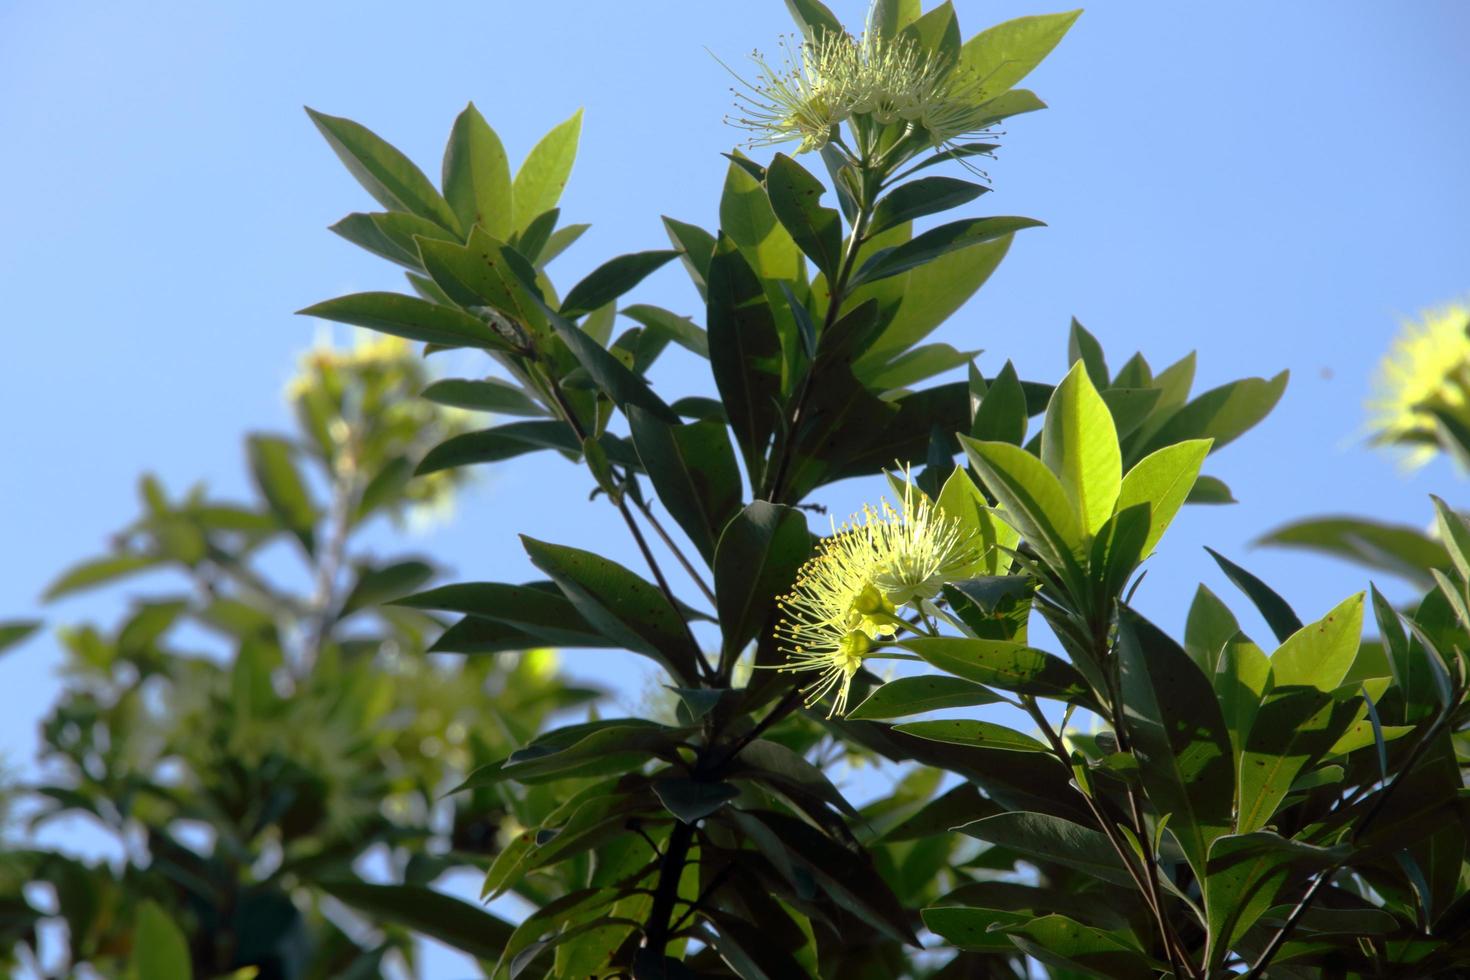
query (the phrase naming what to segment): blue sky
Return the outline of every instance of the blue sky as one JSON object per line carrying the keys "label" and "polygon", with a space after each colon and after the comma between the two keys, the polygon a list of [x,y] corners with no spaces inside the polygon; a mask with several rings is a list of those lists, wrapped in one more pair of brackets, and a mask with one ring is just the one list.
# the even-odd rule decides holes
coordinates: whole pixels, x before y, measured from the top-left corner
{"label": "blue sky", "polygon": [[[310,125],[301,105],[361,120],[435,173],[452,117],[472,98],[517,159],[553,124],[585,106],[582,152],[563,202],[564,220],[593,222],[593,230],[552,269],[564,286],[612,254],[664,245],[659,213],[713,226],[725,151],[740,137],[722,125],[730,81],[705,48],[732,64],[791,28],[781,2],[512,2],[205,4],[158,0],[147,5],[0,3],[0,185],[6,188],[0,268],[5,375],[0,394],[0,616],[35,614],[43,585],[134,515],[134,481],[148,467],[176,489],[200,478],[226,494],[244,491],[240,435],[287,422],[280,387],[318,327],[291,311],[342,292],[401,286],[394,269],[327,233],[326,225],[369,203]],[[1115,366],[1138,348],[1158,367],[1197,349],[1200,389],[1240,376],[1293,371],[1284,403],[1263,426],[1213,459],[1206,469],[1230,483],[1241,505],[1186,511],[1166,540],[1139,603],[1165,626],[1179,627],[1196,581],[1229,591],[1201,544],[1243,560],[1313,618],[1366,583],[1359,570],[1303,555],[1248,548],[1252,537],[1295,516],[1359,512],[1426,525],[1429,491],[1466,504],[1464,485],[1444,462],[1408,478],[1362,444],[1362,400],[1399,316],[1470,292],[1470,129],[1464,125],[1470,7],[1452,0],[1401,4],[1313,2],[1099,3],[1028,83],[1053,109],[1011,121],[983,212],[1034,215],[1049,227],[1024,233],[986,289],[934,338],[984,350],[987,373],[1013,357],[1024,376],[1054,380],[1065,370],[1066,325],[1074,314],[1102,340]],[[558,458],[489,471],[449,525],[412,542],[470,578],[528,578],[515,532],[630,554],[606,507],[586,504],[586,479]],[[36,721],[56,691],[56,644],[41,637],[0,660],[0,755],[19,765],[33,754]],[[641,286],[637,299],[696,314],[697,297],[675,265]],[[1008,17],[1054,9],[1007,0],[955,2],[966,34]],[[126,596],[84,597],[43,610],[51,624],[116,614]],[[667,397],[710,388],[694,362],[675,357],[654,378]],[[841,514],[878,489],[852,482],[818,496]],[[628,664],[597,653],[577,669],[610,678]],[[857,25],[863,4],[838,1],[833,9]]]}

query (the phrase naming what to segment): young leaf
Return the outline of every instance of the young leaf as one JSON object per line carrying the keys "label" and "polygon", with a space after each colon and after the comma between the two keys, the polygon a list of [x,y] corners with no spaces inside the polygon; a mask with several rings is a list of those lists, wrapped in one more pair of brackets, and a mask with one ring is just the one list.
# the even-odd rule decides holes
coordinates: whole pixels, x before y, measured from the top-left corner
{"label": "young leaf", "polygon": [[514,230],[511,179],[507,156],[499,137],[471,102],[456,118],[444,156],[442,181],[445,197],[458,218],[460,228],[467,230],[478,224],[496,239],[507,240]]}
{"label": "young leaf", "polygon": [[1051,568],[1061,574],[1076,568],[1075,555],[1081,547],[1084,532],[1077,515],[1059,479],[1039,459],[1017,446],[1001,442],[981,442],[961,435],[959,439],[982,482],[1000,502],[1005,520],[1012,525]]}
{"label": "young leaf", "polygon": [[1323,692],[1333,691],[1342,683],[1358,653],[1361,642],[1364,594],[1360,592],[1340,604],[1320,620],[1299,629],[1289,637],[1271,657],[1273,687],[1279,688],[1291,686],[1314,687]]}
{"label": "young leaf", "polygon": [[307,113],[335,152],[362,186],[387,209],[414,213],[456,233],[463,231],[452,209],[424,174],[404,155],[365,127],[348,119],[332,116],[307,108]]}
{"label": "young leaf", "polygon": [[1084,534],[1089,537],[1097,533],[1113,514],[1118,502],[1122,478],[1121,452],[1111,414],[1089,379],[1084,364],[1078,360],[1054,392],[1045,417],[1041,446],[1041,459],[1058,478]]}
{"label": "young leaf", "polygon": [[1199,469],[1211,447],[1210,439],[1202,439],[1175,444],[1156,451],[1135,464],[1123,478],[1115,507],[1120,512],[1137,505],[1147,505],[1149,514],[1149,529],[1140,556],[1145,558],[1151,553],[1187,498],[1198,476]]}
{"label": "young leaf", "polygon": [[984,97],[991,97],[1007,91],[1024,78],[1053,50],[1081,14],[1081,9],[1063,13],[1020,17],[992,27],[975,36],[964,44],[956,71],[984,80]]}
{"label": "young leaf", "polygon": [[552,129],[532,149],[516,174],[512,188],[514,226],[516,231],[523,232],[536,217],[557,205],[570,173],[576,155],[583,112],[579,108],[573,115]]}

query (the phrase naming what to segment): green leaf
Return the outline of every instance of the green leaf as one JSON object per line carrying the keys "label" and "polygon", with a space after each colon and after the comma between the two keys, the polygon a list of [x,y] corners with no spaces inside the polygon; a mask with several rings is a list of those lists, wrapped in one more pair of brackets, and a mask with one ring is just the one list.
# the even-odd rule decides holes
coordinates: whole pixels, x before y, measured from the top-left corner
{"label": "green leaf", "polygon": [[[558,228],[551,232],[534,261],[537,269],[543,268],[578,240],[591,226],[587,224],[572,224]],[[521,241],[524,245],[532,230],[528,227],[522,234]]]}
{"label": "green leaf", "polygon": [[[463,466],[500,461],[538,450],[552,449],[576,455],[581,453],[582,445],[564,422],[550,420],[516,422],[454,436],[430,450],[415,470],[415,476]],[[620,465],[633,465],[635,469],[641,465],[629,446],[617,437],[605,435],[598,441],[609,459]]]}
{"label": "green leaf", "polygon": [[902,283],[900,307],[871,348],[859,361],[859,370],[866,370],[870,363],[883,363],[920,342],[951,316],[983,286],[1005,256],[1014,237],[1006,234],[992,241],[969,246],[943,255],[910,271]]}
{"label": "green leaf", "polygon": [[1032,917],[1027,914],[988,908],[964,907],[927,907],[920,913],[927,928],[958,949],[977,952],[1011,953],[1015,949],[1004,932],[991,928],[997,925],[1023,924]]}
{"label": "green leaf", "polygon": [[982,99],[1006,92],[1030,73],[1056,46],[1081,14],[1081,9],[1070,12],[1022,17],[1007,21],[984,31],[964,43],[956,71],[983,80]]}
{"label": "green leaf", "polygon": [[685,778],[668,778],[653,781],[652,789],[668,811],[684,823],[692,824],[710,815],[740,795],[739,789],[731,784],[722,782],[703,782]]}
{"label": "green leaf", "polygon": [[1201,584],[1197,588],[1186,619],[1184,648],[1199,667],[1208,675],[1214,673],[1219,662],[1222,650],[1240,631],[1239,623],[1228,607],[1205,586]]}
{"label": "green leaf", "polygon": [[406,211],[433,221],[448,230],[458,233],[462,230],[452,209],[424,174],[404,155],[365,127],[348,119],[327,115],[308,108],[306,112],[351,173],[371,195],[389,210]]}
{"label": "green leaf", "polygon": [[712,371],[734,434],[743,455],[752,486],[761,483],[765,452],[777,422],[781,382],[781,345],[773,313],[760,282],[732,239],[722,237],[710,262],[707,325]]}
{"label": "green leaf", "polygon": [[589,551],[546,543],[521,535],[521,539],[533,563],[553,579],[587,621],[605,635],[629,649],[653,658],[666,668],[679,686],[694,686],[700,654],[681,616],[659,589],[618,564]]}
{"label": "green leaf", "polygon": [[1036,812],[1004,812],[975,821],[957,828],[961,833],[996,845],[1014,850],[1029,858],[1072,868],[1107,882],[1133,889],[1132,879],[1103,834],[1059,817]]}
{"label": "green leaf", "polygon": [[360,567],[352,589],[342,603],[339,615],[344,617],[351,613],[367,607],[388,603],[407,595],[427,582],[435,573],[435,568],[424,561],[407,560],[379,566],[367,565]]}
{"label": "green leaf", "polygon": [[129,976],[135,980],[151,980],[155,978],[171,980],[191,980],[193,974],[187,939],[171,917],[157,904],[151,900],[142,902],[138,909],[132,955],[129,961]]}
{"label": "green leaf", "polygon": [[1444,546],[1417,528],[1354,517],[1329,517],[1303,520],[1282,526],[1257,539],[1256,543],[1308,549],[1402,576],[1427,588],[1431,581],[1428,571],[1437,568],[1443,570],[1450,566],[1451,560]]}
{"label": "green leaf", "polygon": [[870,226],[870,231],[875,234],[909,221],[965,204],[986,192],[990,189],[979,184],[944,176],[932,176],[908,182],[895,188],[878,201]]}
{"label": "green leaf", "polygon": [[707,278],[711,259],[716,246],[716,238],[702,228],[665,216],[662,220],[671,243],[682,252],[681,259],[702,299],[707,298]]}
{"label": "green leaf", "polygon": [[[348,241],[374,254],[416,271],[421,270],[416,250],[402,247],[380,227],[377,220],[383,213],[353,212],[332,225],[327,229]],[[406,214],[406,212],[386,212],[390,214]],[[433,227],[439,227],[431,222],[424,222]]]}
{"label": "green leaf", "polygon": [[1026,228],[1044,226],[1043,222],[1027,218],[1007,216],[965,219],[939,226],[924,233],[903,244],[876,252],[861,266],[850,282],[852,286],[876,281],[906,272],[953,251],[985,242],[990,242]]}
{"label": "green leaf", "polygon": [[677,250],[651,250],[622,255],[605,262],[571,288],[561,306],[560,312],[563,317],[575,317],[603,306],[615,300],[633,288],[651,273],[679,255]]}
{"label": "green leaf", "polygon": [[1364,593],[1360,592],[1340,604],[1319,621],[1303,627],[1291,635],[1271,657],[1273,687],[1308,686],[1328,693],[1341,685],[1358,653],[1362,632]]}
{"label": "green leaf", "polygon": [[1262,829],[1271,822],[1279,805],[1300,773],[1320,759],[1341,736],[1357,715],[1359,706],[1352,700],[1338,700],[1330,694],[1311,687],[1291,687],[1272,691],[1257,710],[1240,757],[1236,831],[1243,834]]}
{"label": "green leaf", "polygon": [[1004,931],[1022,951],[1054,967],[1079,970],[1088,975],[1109,980],[1152,980],[1158,973],[1150,960],[1138,949],[1122,940],[1115,934],[1091,927],[1063,915],[1051,914],[1020,925],[1003,926]]}
{"label": "green leaf", "polygon": [[728,171],[720,203],[720,232],[743,250],[759,279],[797,281],[801,279],[803,267],[801,253],[791,235],[777,220],[767,193],[759,179],[746,168],[750,162],[738,157],[733,159]]}
{"label": "green leaf", "polygon": [[[945,481],[935,502],[940,511],[959,522],[961,533],[978,537],[978,546],[982,551],[981,561],[973,568],[972,573],[995,575],[1009,565],[1009,556],[1004,552],[1015,547],[1019,538],[1013,529],[996,518],[985,498],[965,469],[956,467]],[[964,581],[949,583],[964,588]]]}
{"label": "green leaf", "polygon": [[1099,391],[1111,414],[1120,439],[1124,439],[1136,430],[1146,419],[1157,404],[1162,394],[1157,388],[1143,388],[1115,387]]}
{"label": "green leaf", "polygon": [[420,237],[416,239],[424,267],[435,283],[452,302],[467,309],[490,306],[522,327],[536,332],[545,325],[543,306],[527,287],[521,273],[516,272],[516,264],[525,265],[525,258],[477,226],[471,230],[466,246]]}
{"label": "green leaf", "polygon": [[970,434],[976,440],[1003,442],[1019,446],[1024,442],[1029,416],[1025,394],[1012,362],[1008,360],[1002,369],[989,384],[979,406],[975,412]]}
{"label": "green leaf", "polygon": [[667,310],[650,305],[638,304],[620,310],[621,314],[637,322],[650,332],[663,337],[706,359],[710,357],[709,344],[706,332],[689,318],[677,315]]}
{"label": "green leaf", "polygon": [[298,311],[299,315],[310,316],[364,327],[408,339],[450,347],[475,347],[488,350],[508,351],[511,345],[488,324],[472,314],[410,296],[388,292],[368,292],[349,295],[322,302]]}
{"label": "green leaf", "polygon": [[1226,725],[1209,677],[1172,640],[1149,623],[1126,609],[1120,616],[1117,648],[1121,674],[1125,719],[1146,792],[1160,814],[1170,814],[1169,827],[1197,875],[1203,876],[1210,843],[1231,829],[1235,779],[1234,756]]}
{"label": "green leaf", "polygon": [[918,655],[933,666],[967,680],[1017,693],[1069,700],[1088,698],[1088,689],[1084,680],[1070,664],[1048,653],[1016,643],[957,637],[918,637],[901,641],[898,645]]}
{"label": "green leaf", "polygon": [[1210,505],[1233,504],[1238,502],[1233,496],[1228,486],[1218,478],[1202,474],[1196,481],[1187,498],[1185,503]]}
{"label": "green leaf", "polygon": [[402,926],[480,959],[495,961],[510,938],[514,928],[509,923],[471,904],[421,886],[392,884],[370,884],[358,881],[316,881],[315,885],[337,900],[375,918]]}
{"label": "green leaf", "polygon": [[804,514],[794,508],[757,500],[747,506],[727,524],[719,538],[715,553],[714,572],[718,616],[724,636],[723,647],[727,656],[734,656],[766,627],[774,608],[775,597],[785,592],[795,579],[797,571],[810,555],[811,541]]}
{"label": "green leaf", "polygon": [[1089,377],[1095,388],[1101,390],[1109,388],[1109,374],[1101,345],[1093,335],[1074,317],[1071,322],[1068,344],[1068,365],[1074,365],[1079,361],[1084,364]]}
{"label": "green leaf", "polygon": [[1436,511],[1436,525],[1439,531],[1439,538],[1447,550],[1461,581],[1470,580],[1470,527],[1462,516],[1437,496],[1431,495]]}
{"label": "green leaf", "polygon": [[427,387],[420,395],[426,399],[437,404],[472,410],[515,416],[540,417],[548,413],[538,405],[516,384],[495,378],[483,380],[449,379],[437,381]]}
{"label": "green leaf", "polygon": [[582,110],[578,109],[574,114],[547,133],[528,154],[515,176],[512,190],[514,227],[522,233],[537,216],[557,206],[575,160],[582,122]]}
{"label": "green leaf", "polygon": [[508,160],[502,142],[471,102],[455,120],[444,156],[442,181],[445,196],[459,221],[459,228],[467,230],[478,224],[496,239],[505,240],[513,233],[511,179]]}
{"label": "green leaf", "polygon": [[801,27],[808,37],[812,37],[817,30],[828,30],[843,33],[844,29],[840,21],[820,0],[786,0],[788,9],[796,23]]}
{"label": "green leaf", "polygon": [[726,427],[713,421],[670,425],[638,407],[629,406],[628,417],[633,443],[662,503],[708,563],[713,562],[716,543],[731,518],[740,510],[742,495],[740,471],[726,433]]}
{"label": "green leaf", "polygon": [[162,558],[149,555],[122,554],[103,557],[83,562],[70,568],[49,585],[43,595],[44,601],[50,601],[71,593],[101,585],[129,575],[155,568],[164,563]]}
{"label": "green leaf", "polygon": [[1210,438],[1214,440],[1213,450],[1217,451],[1261,421],[1278,402],[1287,384],[1289,372],[1284,371],[1269,380],[1254,378],[1242,379],[1205,392],[1180,409],[1148,440],[1147,448],[1152,449],[1197,438]]}
{"label": "green leaf", "polygon": [[797,245],[816,265],[829,281],[835,279],[842,257],[842,235],[840,218],[836,210],[821,206],[820,199],[826,188],[820,181],[785,154],[777,153],[766,171],[766,187],[772,211]]}
{"label": "green leaf", "polygon": [[393,604],[411,608],[457,612],[503,623],[538,638],[544,645],[555,646],[596,647],[607,646],[611,642],[588,623],[569,600],[552,583],[533,583],[526,585],[475,582],[444,586],[394,600]]}
{"label": "green leaf", "polygon": [[1049,748],[1037,739],[1001,725],[977,720],[963,719],[943,719],[907,723],[895,726],[895,730],[928,740],[968,746],[1014,751],[1047,753]]}
{"label": "green leaf", "polygon": [[248,453],[253,477],[258,490],[282,525],[299,539],[308,553],[314,551],[313,532],[317,514],[305,483],[294,462],[295,447],[280,437],[256,434],[247,439]]}
{"label": "green leaf", "polygon": [[1272,630],[1279,642],[1283,642],[1290,636],[1302,628],[1300,619],[1283,598],[1258,578],[1206,546],[1206,550],[1215,559],[1230,580],[1250,599]]}
{"label": "green leaf", "polygon": [[858,375],[864,384],[878,390],[890,390],[908,387],[941,373],[970,363],[978,351],[960,351],[947,344],[938,343],[917,347],[904,353],[873,371]]}
{"label": "green leaf", "polygon": [[41,620],[10,620],[0,622],[0,653],[21,643],[43,625]]}
{"label": "green leaf", "polygon": [[1160,449],[1145,457],[1132,467],[1123,478],[1116,503],[1118,513],[1141,504],[1149,508],[1149,529],[1140,553],[1140,559],[1149,556],[1185,501],[1197,478],[1200,468],[1212,445],[1207,438],[1180,443]]}
{"label": "green leaf", "polygon": [[846,715],[848,720],[869,719],[885,719],[922,713],[943,708],[966,707],[1000,702],[1001,698],[984,686],[955,677],[930,675],[899,678],[883,685],[872,692],[863,702]]}
{"label": "green leaf", "polygon": [[1286,839],[1274,833],[1262,831],[1219,837],[1211,846],[1207,874],[1201,879],[1208,927],[1207,963],[1212,969],[1220,966],[1239,940],[1282,893],[1290,873],[1324,869],[1333,865],[1337,856],[1333,851]]}
{"label": "green leaf", "polygon": [[1088,538],[1096,534],[1113,515],[1119,496],[1122,477],[1121,453],[1111,414],[1089,379],[1083,362],[1078,361],[1055,390],[1047,409],[1041,443],[1041,460],[1058,478],[1081,528]]}
{"label": "green leaf", "polygon": [[668,423],[679,423],[678,416],[652,390],[648,385],[614,355],[577,326],[547,308],[542,308],[552,328],[597,385],[615,405],[626,412],[629,406],[637,406]]}
{"label": "green leaf", "polygon": [[1057,476],[1038,459],[1018,446],[1001,442],[982,442],[960,435],[959,440],[982,482],[1000,502],[1004,519],[1016,529],[1048,566],[1061,574],[1076,568],[1075,555],[1082,543],[1084,531],[1068,496]]}

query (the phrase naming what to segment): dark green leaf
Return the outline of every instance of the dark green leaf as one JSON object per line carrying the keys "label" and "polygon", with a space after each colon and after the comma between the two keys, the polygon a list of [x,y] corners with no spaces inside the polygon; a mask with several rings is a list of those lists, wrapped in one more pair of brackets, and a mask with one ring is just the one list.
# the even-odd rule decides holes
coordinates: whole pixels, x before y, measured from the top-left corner
{"label": "dark green leaf", "polygon": [[489,350],[510,350],[510,344],[486,322],[471,314],[410,296],[387,292],[370,292],[349,295],[322,302],[298,311],[300,315],[311,316],[364,327],[404,338],[451,347],[469,346]]}
{"label": "dark green leaf", "polygon": [[0,621],[0,652],[3,652],[11,647],[21,643],[43,625],[40,620],[12,620],[8,621]]}
{"label": "dark green leaf", "polygon": [[318,881],[316,885],[341,902],[377,918],[400,925],[481,959],[496,960],[514,928],[503,920],[473,905],[423,887],[391,884],[384,885],[353,881]]}
{"label": "dark green leaf", "polygon": [[900,646],[916,654],[935,667],[970,681],[1018,693],[1068,700],[1087,699],[1087,684],[1072,666],[1051,654],[1016,643],[958,637],[919,637],[900,641]]}
{"label": "dark green leaf", "polygon": [[408,158],[365,127],[348,119],[326,115],[308,108],[306,112],[351,173],[373,197],[390,210],[408,211],[436,222],[446,229],[457,232],[462,231],[452,209],[427,178]]}
{"label": "dark green leaf", "polygon": [[1356,517],[1329,517],[1303,520],[1280,527],[1257,539],[1257,544],[1272,544],[1313,550],[1405,577],[1427,588],[1431,581],[1428,571],[1435,568],[1443,570],[1450,566],[1450,558],[1443,545],[1415,527],[1384,523]]}
{"label": "dark green leaf", "polygon": [[945,708],[974,706],[998,702],[1001,698],[984,686],[956,677],[925,675],[897,679],[877,688],[860,705],[846,714],[849,720],[895,718]]}
{"label": "dark green leaf", "polygon": [[626,411],[627,407],[636,405],[666,422],[677,423],[679,418],[652,390],[649,386],[615,356],[577,326],[547,308],[542,308],[557,336],[566,344],[579,363],[614,404]]}
{"label": "dark green leaf", "polygon": [[422,397],[437,404],[507,415],[530,417],[546,416],[546,411],[538,405],[517,385],[500,379],[491,378],[483,380],[447,379],[435,382],[422,391]]}
{"label": "dark green leaf", "polygon": [[953,744],[1022,752],[1048,752],[1047,746],[1035,738],[998,724],[971,719],[943,719],[906,723],[894,727],[898,731],[925,739]]}
{"label": "dark green leaf", "polygon": [[708,816],[739,795],[739,789],[726,782],[702,782],[684,778],[667,778],[653,781],[652,789],[669,812],[685,823],[692,824]]}
{"label": "dark green leaf", "polygon": [[68,594],[101,585],[126,576],[157,567],[163,563],[161,558],[148,555],[137,555],[121,554],[86,561],[70,568],[49,585],[42,597],[48,602]]}
{"label": "dark green leaf", "polygon": [[781,378],[781,346],[774,317],[762,285],[733,241],[722,237],[711,260],[709,270],[708,335],[712,370],[733,431],[743,455],[752,484],[759,484],[765,451],[776,425]]}
{"label": "dark green leaf", "polygon": [[1159,812],[1171,814],[1169,826],[1197,875],[1203,876],[1210,843],[1231,828],[1235,780],[1234,756],[1226,725],[1209,676],[1164,633],[1126,608],[1119,616],[1118,651],[1126,722],[1146,792]]}
{"label": "dark green leaf", "polygon": [[663,221],[671,243],[682,252],[681,258],[702,299],[707,296],[707,280],[710,262],[716,245],[716,237],[699,227],[664,216]]}
{"label": "dark green leaf", "polygon": [[741,509],[741,477],[724,426],[710,421],[671,425],[632,405],[627,412],[634,445],[662,503],[709,564],[714,560],[716,543],[729,520]]}
{"label": "dark green leaf", "polygon": [[1254,378],[1239,380],[1205,392],[1180,409],[1149,439],[1146,449],[1153,449],[1195,438],[1212,438],[1216,452],[1262,420],[1278,402],[1287,384],[1289,373],[1284,371],[1269,380]]}
{"label": "dark green leaf", "polygon": [[728,656],[734,656],[764,628],[770,619],[776,597],[786,591],[795,579],[797,571],[810,555],[811,541],[804,515],[797,509],[756,499],[728,523],[720,537],[715,551],[714,572],[718,612],[724,639],[723,648]]}
{"label": "dark green leaf", "polygon": [[1025,394],[1013,365],[1009,359],[999,373],[991,380],[976,412],[970,431],[971,436],[977,440],[1005,442],[1020,446],[1024,441],[1029,416]]}
{"label": "dark green leaf", "polygon": [[1068,345],[1068,365],[1081,361],[1086,367],[1087,372],[1094,386],[1100,391],[1109,387],[1109,375],[1103,350],[1099,341],[1074,317],[1071,322]]}
{"label": "dark green leaf", "polygon": [[435,573],[433,566],[423,561],[407,560],[379,566],[367,565],[360,568],[355,583],[341,607],[340,615],[344,617],[353,612],[367,607],[391,602],[407,595],[427,582]]}
{"label": "dark green leaf", "polygon": [[640,323],[645,329],[679,345],[704,358],[709,359],[709,342],[704,330],[687,317],[680,316],[659,307],[639,304],[620,310],[621,314]]}
{"label": "dark green leaf", "polygon": [[985,186],[945,176],[933,176],[912,181],[894,188],[877,203],[869,230],[875,234],[911,220],[949,209],[971,201],[990,189]]}
{"label": "dark green leaf", "polygon": [[1272,630],[1279,642],[1283,642],[1294,633],[1302,628],[1301,620],[1284,599],[1258,578],[1213,550],[1205,547],[1232,582],[1250,599]]}
{"label": "dark green leaf", "polygon": [[1132,879],[1103,834],[1061,818],[1042,813],[1022,812],[1006,812],[983,818],[958,828],[960,832],[972,837],[1014,850],[1030,858],[1069,867],[1114,884],[1132,888]]}
{"label": "dark green leaf", "polygon": [[560,313],[566,317],[575,317],[600,307],[615,300],[634,287],[651,273],[681,253],[670,250],[653,250],[622,255],[605,262],[571,288],[561,306]]}
{"label": "dark green leaf", "polygon": [[[512,422],[501,426],[454,436],[429,451],[414,472],[418,476],[446,469],[474,464],[500,461],[542,449],[552,449],[576,455],[580,454],[582,447],[565,423],[551,420]],[[620,465],[640,466],[636,456],[624,441],[606,434],[599,442],[610,460]]]}
{"label": "dark green leaf", "polygon": [[633,651],[647,655],[661,663],[679,686],[692,686],[701,655],[681,615],[659,589],[618,564],[591,552],[543,542],[522,535],[522,541],[533,562],[556,582],[585,619],[605,635]]}
{"label": "dark green leaf", "polygon": [[766,172],[765,181],[772,211],[798,246],[830,281],[835,278],[842,256],[841,222],[837,211],[820,205],[820,199],[825,190],[821,182],[785,154],[777,153]]}
{"label": "dark green leaf", "polygon": [[544,644],[554,646],[607,646],[612,642],[597,632],[577,611],[575,606],[551,583],[534,583],[519,586],[499,583],[465,583],[445,586],[397,599],[393,604],[413,608],[457,612],[503,623],[540,638]]}
{"label": "dark green leaf", "polygon": [[1089,975],[1107,980],[1152,980],[1158,974],[1152,962],[1138,949],[1115,934],[1090,927],[1063,915],[1051,914],[1020,925],[1005,926],[1004,931],[1021,950],[1054,967],[1080,970]]}
{"label": "dark green leaf", "polygon": [[1331,851],[1284,838],[1274,833],[1264,831],[1219,837],[1210,848],[1207,876],[1202,880],[1209,935],[1206,960],[1211,969],[1218,967],[1243,935],[1276,900],[1292,870],[1305,871],[1329,867],[1335,858]]}
{"label": "dark green leaf", "polygon": [[985,242],[993,241],[1022,229],[1045,225],[1033,219],[1017,217],[990,217],[971,219],[964,219],[934,228],[901,245],[874,253],[852,278],[852,285],[880,280],[918,267],[949,252]]}

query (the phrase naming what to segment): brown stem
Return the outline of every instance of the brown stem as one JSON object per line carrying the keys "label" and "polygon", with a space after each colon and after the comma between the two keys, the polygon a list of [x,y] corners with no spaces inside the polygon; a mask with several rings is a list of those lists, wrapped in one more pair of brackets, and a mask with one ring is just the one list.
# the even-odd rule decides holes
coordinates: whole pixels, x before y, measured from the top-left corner
{"label": "brown stem", "polygon": [[660,866],[658,883],[655,890],[654,899],[645,925],[643,947],[657,956],[662,956],[672,933],[671,922],[674,906],[678,899],[678,888],[695,832],[693,824],[678,821],[673,827]]}

